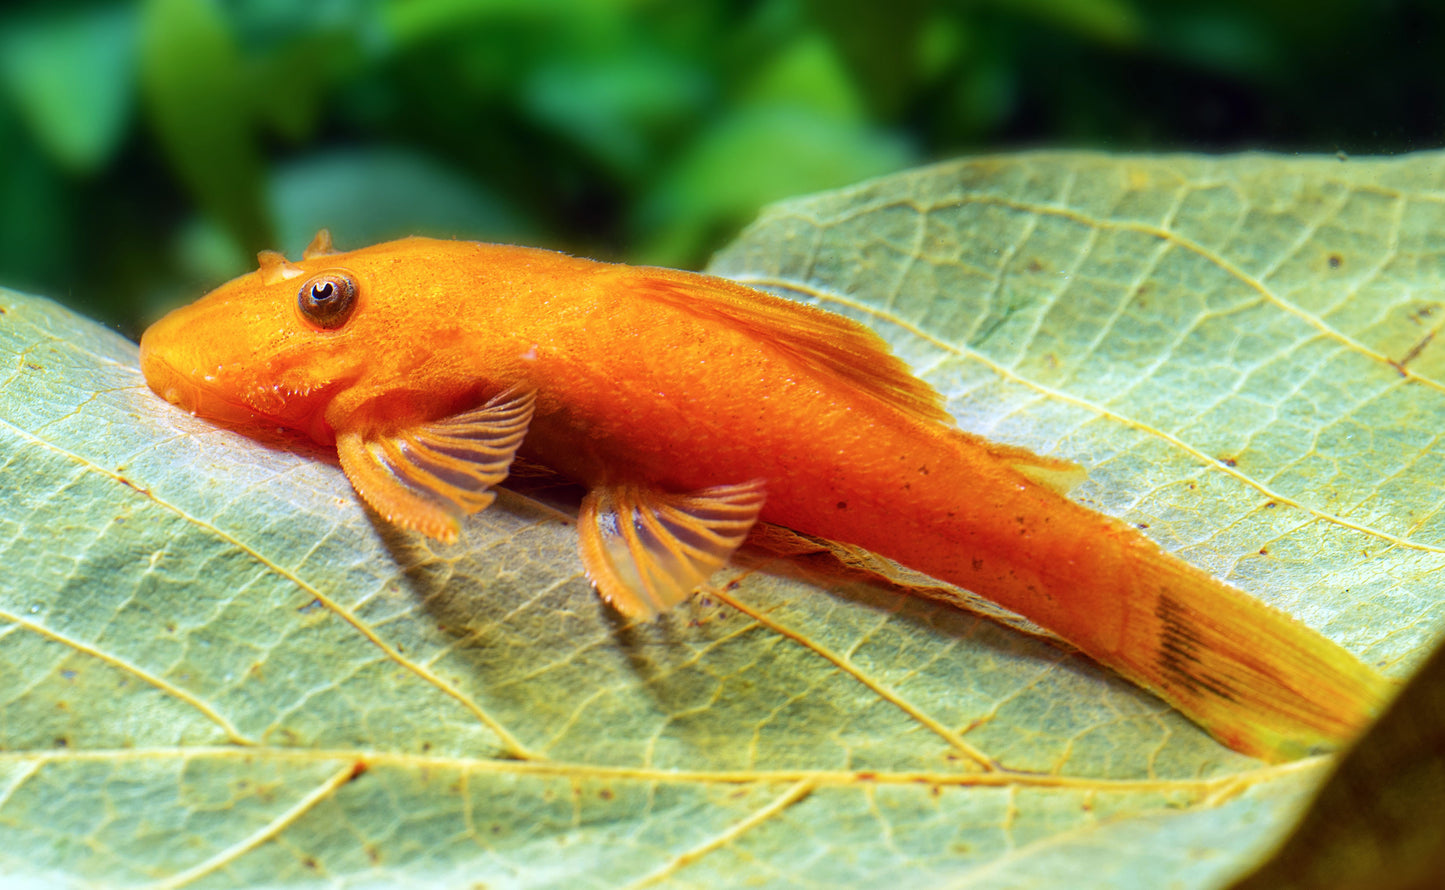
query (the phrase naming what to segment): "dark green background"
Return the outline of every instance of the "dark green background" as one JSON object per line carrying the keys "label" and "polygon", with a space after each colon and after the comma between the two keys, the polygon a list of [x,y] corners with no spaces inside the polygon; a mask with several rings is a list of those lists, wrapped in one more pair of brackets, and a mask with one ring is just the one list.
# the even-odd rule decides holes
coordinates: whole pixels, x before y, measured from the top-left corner
{"label": "dark green background", "polygon": [[134,335],[156,312],[250,268],[257,248],[301,249],[317,226],[330,226],[342,248],[411,233],[533,243],[607,259],[697,267],[765,203],[954,155],[1035,146],[1090,146],[1116,151],[1266,149],[1280,151],[1375,153],[1438,147],[1445,116],[1445,4],[1375,0],[1148,2],[1141,0],[756,0],[314,0],[143,0],[132,2],[6,4],[0,11],[0,284],[55,296]]}

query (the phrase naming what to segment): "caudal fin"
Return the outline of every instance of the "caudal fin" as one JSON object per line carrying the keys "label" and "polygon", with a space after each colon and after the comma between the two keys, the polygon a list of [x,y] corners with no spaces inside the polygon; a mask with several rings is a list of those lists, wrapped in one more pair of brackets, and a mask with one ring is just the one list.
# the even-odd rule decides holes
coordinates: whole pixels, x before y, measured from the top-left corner
{"label": "caudal fin", "polygon": [[1159,554],[1162,558],[1139,560],[1128,595],[1126,630],[1118,650],[1102,660],[1156,691],[1224,743],[1239,751],[1273,761],[1292,759],[1337,747],[1354,737],[1378,713],[1394,684],[1346,650],[1301,623],[1182,561]]}

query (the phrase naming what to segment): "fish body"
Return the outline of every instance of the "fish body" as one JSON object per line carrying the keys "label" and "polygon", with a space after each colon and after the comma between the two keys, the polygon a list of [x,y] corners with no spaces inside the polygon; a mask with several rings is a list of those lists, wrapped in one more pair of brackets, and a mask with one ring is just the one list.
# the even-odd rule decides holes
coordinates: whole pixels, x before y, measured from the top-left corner
{"label": "fish body", "polygon": [[142,338],[142,369],[155,392],[192,412],[234,425],[282,424],[337,447],[343,467],[363,498],[387,520],[444,540],[456,537],[461,516],[485,508],[516,455],[548,466],[587,487],[579,524],[582,563],[604,597],[629,616],[650,617],[681,602],[731,555],[758,519],[868,551],[980,594],[1054,631],[1099,661],[1159,694],[1233,748],[1275,760],[1298,756],[1349,739],[1379,706],[1389,684],[1346,651],[1281,613],[1164,552],[1135,529],[1067,498],[1077,467],[961,432],[936,395],[866,329],[846,319],[716,278],[672,270],[605,264],[530,248],[413,238],[338,254],[322,232],[299,264],[267,252],[259,269],[160,320]]}

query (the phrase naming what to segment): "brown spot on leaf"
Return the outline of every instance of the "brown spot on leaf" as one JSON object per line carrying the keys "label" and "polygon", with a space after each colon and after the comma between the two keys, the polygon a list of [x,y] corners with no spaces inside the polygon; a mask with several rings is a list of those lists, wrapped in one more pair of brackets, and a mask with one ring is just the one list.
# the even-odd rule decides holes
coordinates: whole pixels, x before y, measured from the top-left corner
{"label": "brown spot on leaf", "polygon": [[1343,257],[1337,253],[1331,253],[1328,258],[1328,264],[1331,269],[1337,269],[1341,267],[1343,263]]}
{"label": "brown spot on leaf", "polygon": [[1431,330],[1413,345],[1398,362],[1390,362],[1402,376],[1405,376],[1405,367],[1412,361],[1419,356],[1424,349],[1436,338],[1437,330]]}

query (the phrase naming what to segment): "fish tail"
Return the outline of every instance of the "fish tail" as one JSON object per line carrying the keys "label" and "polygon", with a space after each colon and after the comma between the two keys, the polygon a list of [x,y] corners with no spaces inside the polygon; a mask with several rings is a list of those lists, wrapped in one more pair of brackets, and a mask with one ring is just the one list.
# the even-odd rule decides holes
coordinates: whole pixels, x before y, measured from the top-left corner
{"label": "fish tail", "polygon": [[1383,705],[1394,684],[1340,646],[1300,622],[1140,539],[1121,543],[1138,552],[1122,586],[1118,644],[1110,650],[1092,653],[1130,678],[1158,692],[1222,742],[1238,751],[1273,761],[1293,759],[1340,746],[1362,730]]}

